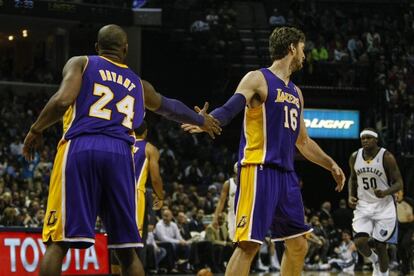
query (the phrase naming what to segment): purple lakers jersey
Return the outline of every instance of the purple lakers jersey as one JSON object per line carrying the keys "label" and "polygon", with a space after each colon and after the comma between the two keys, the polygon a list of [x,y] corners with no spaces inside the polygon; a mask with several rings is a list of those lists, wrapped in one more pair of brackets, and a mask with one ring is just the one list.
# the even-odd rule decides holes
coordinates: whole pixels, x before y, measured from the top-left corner
{"label": "purple lakers jersey", "polygon": [[274,165],[288,171],[294,171],[294,165],[295,146],[300,128],[300,123],[301,105],[299,96],[295,85],[291,81],[287,85],[267,68],[260,69],[266,80],[268,88],[268,95],[264,103],[257,107],[253,108],[245,107],[244,119],[239,150],[239,158],[241,165],[252,164]]}
{"label": "purple lakers jersey", "polygon": [[142,122],[145,114],[142,83],[139,77],[131,70],[126,65],[114,62],[102,56],[88,56],[88,61],[83,72],[81,90],[75,102],[66,112],[63,119],[64,127],[64,139],[69,140],[82,135],[89,134],[101,134],[127,141],[128,143],[133,144],[135,139],[131,134],[133,129],[139,126]]}
{"label": "purple lakers jersey", "polygon": [[147,160],[145,149],[146,149],[147,141],[141,139],[137,139],[135,142],[134,147],[134,162],[136,178],[138,189],[144,191],[145,193],[145,185],[147,180],[148,174],[148,158]]}

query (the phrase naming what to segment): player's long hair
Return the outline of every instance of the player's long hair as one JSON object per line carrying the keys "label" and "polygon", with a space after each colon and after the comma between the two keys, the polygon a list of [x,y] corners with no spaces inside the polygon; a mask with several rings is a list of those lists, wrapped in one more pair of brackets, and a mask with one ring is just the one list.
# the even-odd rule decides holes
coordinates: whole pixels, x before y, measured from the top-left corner
{"label": "player's long hair", "polygon": [[296,28],[292,27],[280,27],[275,29],[270,36],[269,41],[269,50],[272,61],[281,59],[287,55],[289,51],[289,48],[292,43],[296,45],[300,42],[305,42],[305,36],[303,32]]}

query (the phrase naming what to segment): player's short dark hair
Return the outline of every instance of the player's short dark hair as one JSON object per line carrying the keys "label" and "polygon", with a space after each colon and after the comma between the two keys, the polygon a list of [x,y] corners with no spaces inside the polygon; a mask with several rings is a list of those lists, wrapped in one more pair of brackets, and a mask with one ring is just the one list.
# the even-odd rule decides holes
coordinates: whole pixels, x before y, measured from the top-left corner
{"label": "player's short dark hair", "polygon": [[287,55],[289,51],[289,47],[292,43],[296,45],[300,42],[305,42],[305,37],[304,33],[300,30],[294,27],[279,27],[274,29],[274,30],[270,36],[269,41],[269,50],[272,61],[281,59]]}
{"label": "player's short dark hair", "polygon": [[145,120],[143,120],[143,121],[139,127],[134,130],[135,134],[139,136],[143,135],[146,130],[147,130],[147,124]]}
{"label": "player's short dark hair", "polygon": [[352,237],[351,231],[349,229],[345,229],[341,232],[344,233],[345,233]]}
{"label": "player's short dark hair", "polygon": [[100,49],[110,51],[117,51],[121,49],[122,49],[127,42],[127,36],[125,31],[119,26],[114,24],[110,24],[103,27],[99,30],[97,38],[97,42]]}

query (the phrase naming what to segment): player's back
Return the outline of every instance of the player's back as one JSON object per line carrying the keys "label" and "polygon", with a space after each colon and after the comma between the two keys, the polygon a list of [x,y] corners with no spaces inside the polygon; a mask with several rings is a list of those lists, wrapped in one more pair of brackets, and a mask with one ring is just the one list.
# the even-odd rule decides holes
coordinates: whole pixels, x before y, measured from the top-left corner
{"label": "player's back", "polygon": [[239,159],[242,165],[251,164],[255,164],[274,165],[282,169],[289,171],[294,171],[294,165],[295,145],[300,129],[300,123],[301,105],[299,95],[296,86],[290,81],[287,85],[267,68],[259,69],[265,77],[268,89],[268,94],[264,103],[257,107],[253,108],[246,107],[244,117],[244,121],[241,138],[239,154]]}
{"label": "player's back", "polygon": [[69,108],[64,117],[64,139],[69,140],[84,135],[103,135],[123,140],[133,145],[135,139],[130,135],[132,130],[140,125],[143,119],[145,113],[143,95],[143,90],[140,78],[130,69],[126,65],[114,62],[102,56],[88,56],[88,61],[83,72],[81,89],[75,103]]}

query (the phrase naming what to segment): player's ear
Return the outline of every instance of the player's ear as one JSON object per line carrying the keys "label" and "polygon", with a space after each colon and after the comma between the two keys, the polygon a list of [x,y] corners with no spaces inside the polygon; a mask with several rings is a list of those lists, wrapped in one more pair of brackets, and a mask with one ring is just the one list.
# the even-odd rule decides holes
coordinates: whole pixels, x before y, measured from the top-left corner
{"label": "player's ear", "polygon": [[126,44],[124,50],[124,55],[126,58],[128,51],[128,44]]}
{"label": "player's ear", "polygon": [[293,55],[295,52],[296,48],[294,44],[292,42],[289,47],[289,49],[292,53]]}
{"label": "player's ear", "polygon": [[99,49],[98,42],[95,42],[95,48],[96,52],[100,53],[99,52]]}

